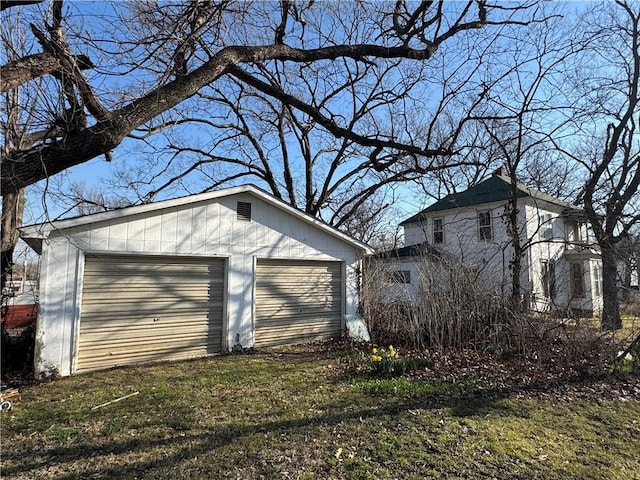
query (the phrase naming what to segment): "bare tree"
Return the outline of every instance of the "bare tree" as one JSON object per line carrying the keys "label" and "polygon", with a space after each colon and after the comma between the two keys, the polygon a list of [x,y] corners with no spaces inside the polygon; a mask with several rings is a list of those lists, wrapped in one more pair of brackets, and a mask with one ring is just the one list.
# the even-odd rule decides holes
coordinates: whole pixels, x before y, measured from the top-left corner
{"label": "bare tree", "polygon": [[[335,138],[315,112],[319,112],[326,118],[341,120],[348,130],[361,132],[362,137],[392,139],[407,144],[428,146],[435,151],[455,150],[456,131],[481,103],[479,96],[469,102],[458,100],[459,91],[468,98],[468,92],[478,88],[477,67],[491,55],[485,51],[497,41],[495,34],[477,38],[475,49],[445,48],[446,52],[428,62],[404,62],[400,59],[359,62],[347,58],[331,62],[261,65],[234,70],[229,77],[200,90],[189,106],[171,119],[164,118],[139,136],[149,147],[147,168],[143,171],[138,167],[128,174],[118,165],[108,185],[141,201],[148,201],[166,193],[205,191],[242,181],[256,182],[277,197],[339,228],[350,229],[356,223],[362,224],[364,211],[372,213],[384,209],[396,185],[475,160],[460,156],[456,159],[422,156],[399,151],[384,152],[378,149],[364,147],[352,138]],[[371,41],[372,32],[354,29],[354,25],[366,24],[371,12],[356,3],[350,8],[330,3],[322,6],[330,12],[320,16],[321,24],[307,18],[305,28],[326,36],[326,43],[331,44],[348,35],[351,42],[361,44]],[[430,118],[424,107],[427,96],[436,112]],[[150,138],[161,128],[165,137],[159,143]],[[451,120],[446,129],[436,129],[445,115]],[[198,128],[199,136],[189,135],[186,128]],[[325,20],[329,15],[336,19],[329,29]],[[433,85],[433,78],[443,78],[442,84]],[[456,111],[446,108],[457,100]],[[374,209],[372,199],[381,199]],[[416,121],[422,115],[429,121]]]}
{"label": "bare tree", "polygon": [[640,221],[640,207],[637,194],[640,183],[640,139],[638,128],[640,109],[639,99],[640,73],[640,7],[638,3],[622,1],[606,3],[586,17],[584,40],[587,49],[582,61],[582,71],[578,70],[574,90],[581,95],[580,109],[575,114],[584,142],[572,151],[573,157],[586,170],[586,182],[582,195],[585,210],[601,251],[603,268],[603,299],[602,328],[609,330],[619,329],[621,325],[616,283],[618,258],[616,247]]}
{"label": "bare tree", "polygon": [[[522,271],[522,261],[533,240],[526,235],[527,226],[520,222],[520,203],[519,199],[520,171],[526,167],[540,161],[553,146],[553,140],[558,141],[568,120],[566,114],[569,106],[562,100],[564,93],[557,85],[557,80],[573,50],[571,43],[560,30],[548,24],[541,28],[531,30],[526,40],[532,51],[525,53],[526,57],[522,64],[510,77],[506,87],[498,96],[491,98],[490,107],[494,113],[491,119],[481,121],[486,133],[493,144],[496,155],[503,163],[505,173],[510,181],[510,194],[504,214],[511,255],[509,266],[511,273],[511,297],[514,308],[519,311],[524,307],[521,281]],[[523,54],[522,42],[519,38],[515,49],[519,54]]]}
{"label": "bare tree", "polygon": [[[496,32],[505,25],[523,26],[544,20],[534,2],[510,7],[492,5],[484,0],[460,2],[341,4],[278,2],[178,2],[171,4],[125,3],[101,4],[109,13],[102,16],[103,26],[96,26],[94,15],[81,16],[72,3],[64,8],[61,1],[54,1],[49,12],[37,6],[35,12],[42,12],[44,20],[30,22],[31,31],[43,51],[4,62],[0,74],[10,76],[12,86],[50,74],[56,78],[64,98],[51,127],[42,138],[27,145],[14,145],[5,153],[1,167],[1,186],[4,196],[103,154],[110,161],[112,152],[127,138],[137,137],[148,142],[159,132],[206,124],[206,117],[184,116],[201,101],[217,95],[216,108],[235,92],[267,98],[286,128],[306,142],[302,134],[308,121],[350,149],[359,149],[367,160],[367,169],[378,172],[416,168],[416,172],[440,167],[456,153],[454,141],[464,120],[453,129],[450,142],[417,141],[403,125],[402,136],[395,128],[378,128],[376,115],[366,115],[367,121],[352,123],[332,106],[331,89],[324,90],[325,98],[307,95],[315,82],[303,80],[325,71],[350,69],[346,76],[362,71],[396,69],[401,65],[433,62],[445,47],[462,38],[473,48],[474,32],[488,27]],[[303,197],[306,211],[319,211],[326,206],[321,197],[330,187],[307,180]],[[224,160],[228,166],[238,159],[210,151],[192,152],[186,170],[198,168],[210,158]],[[245,169],[225,179],[239,178],[258,171],[267,181],[273,173],[263,163],[241,165]],[[241,123],[240,116],[233,125],[210,121],[209,126],[229,138]],[[476,98],[471,107],[480,104],[482,88],[478,83],[467,86],[467,96]],[[362,197],[345,208],[355,211],[373,190],[365,190]],[[283,183],[271,185],[292,189],[292,173],[284,173]],[[301,83],[285,82],[294,65]],[[173,177],[180,179],[186,169],[175,168]],[[374,86],[371,94],[383,92],[386,85]],[[99,64],[90,78],[83,70]],[[11,15],[15,8],[8,8],[2,15]],[[445,92],[447,100],[455,98],[451,92]],[[213,185],[220,181],[215,170]],[[153,196],[155,185],[147,193]]]}
{"label": "bare tree", "polygon": [[[38,69],[37,64],[46,69],[46,72],[59,77],[61,66],[51,54],[28,54],[33,45],[28,40],[20,22],[13,23],[5,22],[0,28],[0,39],[4,57],[8,60],[7,69],[2,71],[2,109],[4,113],[0,126],[3,140],[2,151],[3,157],[16,151],[25,150],[43,141],[50,135],[62,131],[63,126],[56,123],[55,97],[59,97],[62,92],[57,90],[58,84],[53,77],[50,82],[43,79],[24,85],[20,84],[31,75],[38,77],[44,73]],[[2,192],[1,257],[2,290],[12,271],[14,251],[19,238],[18,229],[22,223],[26,200],[25,186],[16,190]],[[90,62],[83,60],[82,68],[89,68]],[[47,93],[52,94],[53,98],[47,98]],[[7,3],[2,3],[3,9],[7,7]]]}
{"label": "bare tree", "polygon": [[465,156],[475,160],[475,165],[448,169],[442,172],[434,172],[424,185],[425,191],[436,191],[439,197],[471,186],[484,179],[487,175],[499,170],[510,180],[510,197],[505,207],[504,219],[509,240],[512,308],[523,309],[522,260],[534,240],[527,236],[527,226],[520,222],[519,188],[523,183],[534,186],[547,193],[562,197],[568,196],[567,189],[569,169],[567,161],[555,148],[555,143],[569,135],[566,128],[570,104],[560,80],[566,61],[578,50],[566,36],[567,25],[557,9],[552,21],[516,33],[504,34],[509,44],[503,52],[513,58],[510,70],[500,71],[491,66],[485,75],[490,86],[484,94],[486,98],[472,128],[467,128]]}

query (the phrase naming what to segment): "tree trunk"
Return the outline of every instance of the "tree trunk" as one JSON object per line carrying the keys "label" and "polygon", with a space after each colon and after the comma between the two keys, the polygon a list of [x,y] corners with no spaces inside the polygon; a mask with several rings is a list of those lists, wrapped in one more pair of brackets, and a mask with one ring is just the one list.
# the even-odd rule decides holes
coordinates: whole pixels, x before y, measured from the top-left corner
{"label": "tree trunk", "polygon": [[25,189],[20,189],[16,192],[5,193],[2,198],[2,218],[0,235],[1,253],[0,251],[1,271],[1,286],[3,291],[8,278],[11,276],[13,263],[13,253],[19,238],[18,228],[22,227],[22,221],[25,204]]}
{"label": "tree trunk", "polygon": [[617,295],[617,284],[616,280],[617,274],[615,249],[610,245],[601,245],[601,253],[603,273],[602,277],[603,287],[603,309],[602,313],[601,326],[603,330],[611,331],[620,329],[622,326]]}
{"label": "tree trunk", "polygon": [[518,212],[519,214],[517,191],[517,179],[513,169],[510,175],[511,182],[509,203],[507,205],[507,232],[510,239],[513,252],[509,265],[511,272],[511,302],[514,309],[519,312],[524,310],[525,306],[523,302],[521,279],[523,251],[518,223]]}

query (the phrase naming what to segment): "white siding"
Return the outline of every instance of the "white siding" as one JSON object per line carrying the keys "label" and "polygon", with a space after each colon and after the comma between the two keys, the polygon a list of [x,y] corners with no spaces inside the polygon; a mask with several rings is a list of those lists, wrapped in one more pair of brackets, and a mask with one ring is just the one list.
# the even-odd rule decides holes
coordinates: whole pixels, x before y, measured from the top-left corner
{"label": "white siding", "polygon": [[[410,228],[411,234],[407,236],[414,241],[410,243],[405,241],[406,246],[427,240],[432,244],[433,236],[433,218],[442,218],[444,230],[444,243],[436,246],[449,253],[463,265],[477,268],[481,278],[488,287],[499,292],[504,290],[508,284],[508,264],[511,257],[511,253],[508,247],[509,241],[502,218],[504,211],[504,204],[493,204],[481,205],[476,208],[462,208],[430,213],[426,224],[418,224],[405,227],[405,238],[407,238],[406,228]],[[478,213],[488,211],[491,215],[492,229],[493,235],[491,240],[480,240],[478,230]]]}
{"label": "white siding", "polygon": [[418,244],[424,242],[428,238],[427,235],[427,226],[421,223],[415,223],[404,226],[404,245],[413,245]]}
{"label": "white siding", "polygon": [[[522,261],[521,286],[530,299],[534,309],[543,310],[549,309],[552,305],[587,311],[601,309],[601,298],[595,295],[593,269],[600,265],[600,261],[588,255],[567,256],[568,240],[572,237],[570,221],[561,216],[562,207],[528,198],[521,198],[519,204],[518,224],[521,232],[521,244],[527,247]],[[477,269],[480,277],[484,284],[495,291],[510,295],[511,279],[509,266],[513,253],[504,218],[505,206],[504,202],[428,213],[428,218],[422,224],[412,224],[405,226],[405,246],[425,242],[433,243],[433,218],[442,218],[444,226],[444,243],[435,246],[449,253],[462,264]],[[544,295],[542,280],[542,261],[555,262],[556,286],[557,295],[554,302]],[[571,293],[570,266],[571,262],[582,262],[584,273],[585,297],[574,298]],[[478,229],[478,213],[491,211],[493,235],[490,241],[480,240]],[[413,285],[395,285],[391,291],[394,295],[412,297],[417,293]],[[417,262],[409,268],[407,262],[398,262],[398,268],[411,269],[413,278],[417,278]],[[587,240],[587,228],[583,225],[580,230],[580,236],[583,242]]]}
{"label": "white siding", "polygon": [[[274,258],[342,261],[346,266],[346,278],[353,282],[361,253],[354,246],[251,194],[245,192],[159,211],[153,211],[51,233],[43,248],[41,309],[38,321],[38,336],[37,371],[44,372],[56,369],[60,375],[72,374],[77,340],[75,333],[79,317],[79,292],[82,286],[83,253],[110,253],[218,257],[228,258],[227,320],[228,324],[226,343],[229,347],[235,345],[237,335],[244,347],[253,345],[253,334],[255,257]],[[357,315],[357,286],[347,284],[344,315]],[[252,206],[252,222],[238,221],[236,217],[236,201],[250,202]]]}

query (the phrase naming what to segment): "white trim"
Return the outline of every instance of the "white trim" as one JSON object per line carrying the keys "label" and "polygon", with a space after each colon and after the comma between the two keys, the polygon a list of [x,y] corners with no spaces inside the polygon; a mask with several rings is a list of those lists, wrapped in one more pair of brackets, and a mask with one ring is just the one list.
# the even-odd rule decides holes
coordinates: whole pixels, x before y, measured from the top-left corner
{"label": "white trim", "polygon": [[[228,334],[229,330],[228,307],[228,283],[230,256],[224,256],[223,277],[222,314],[221,353],[230,352],[230,348]],[[209,258],[219,258],[223,256],[216,256],[210,255]],[[195,258],[200,258],[199,256]]]}
{"label": "white trim", "polygon": [[256,310],[257,274],[257,265],[259,257],[257,255],[253,255],[252,262],[252,286],[251,297],[252,301],[251,310],[251,315],[250,344],[252,348],[255,344],[256,318]]}
{"label": "white trim", "polygon": [[72,326],[72,337],[71,346],[72,348],[70,362],[70,373],[76,373],[77,369],[79,353],[80,333],[80,328],[82,305],[82,297],[84,280],[85,260],[86,258],[85,251],[79,250],[76,257],[77,264],[76,269],[76,280],[75,284],[76,292],[75,299],[74,316]]}
{"label": "white trim", "polygon": [[[444,245],[445,243],[445,239],[444,216],[436,216],[438,217],[433,217],[432,222],[432,235],[433,245]],[[440,230],[436,231],[435,225],[436,221],[436,220],[440,220],[441,224],[440,226]],[[441,233],[442,235],[442,239],[440,242],[436,242],[436,233]]]}
{"label": "white trim", "polygon": [[[341,262],[341,304],[341,335],[344,336],[346,332],[347,298],[348,280],[347,269],[347,265],[346,261],[342,260]],[[358,297],[358,303],[360,300]]]}

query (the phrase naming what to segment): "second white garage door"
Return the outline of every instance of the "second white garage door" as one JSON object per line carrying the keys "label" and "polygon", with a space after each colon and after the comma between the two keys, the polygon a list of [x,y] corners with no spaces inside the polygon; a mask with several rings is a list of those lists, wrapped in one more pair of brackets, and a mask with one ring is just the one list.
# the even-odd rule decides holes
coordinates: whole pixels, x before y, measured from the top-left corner
{"label": "second white garage door", "polygon": [[222,343],[225,261],[220,259],[114,255],[86,256],[84,273],[77,372],[143,362],[199,356],[220,352]]}
{"label": "second white garage door", "polygon": [[257,260],[256,297],[255,346],[260,347],[291,344],[320,339],[338,338],[342,332],[342,266],[340,262],[305,261],[293,260]]}

